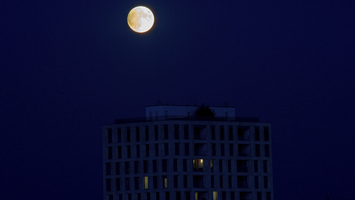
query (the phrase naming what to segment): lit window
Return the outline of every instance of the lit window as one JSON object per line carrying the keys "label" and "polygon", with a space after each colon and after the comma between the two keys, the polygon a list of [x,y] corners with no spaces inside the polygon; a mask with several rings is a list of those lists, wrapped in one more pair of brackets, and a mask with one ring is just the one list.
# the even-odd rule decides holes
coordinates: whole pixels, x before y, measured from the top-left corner
{"label": "lit window", "polygon": [[163,180],[164,188],[167,188],[168,186],[168,181],[166,176],[163,176]]}
{"label": "lit window", "polygon": [[144,179],[144,189],[148,189],[148,176],[145,176]]}
{"label": "lit window", "polygon": [[203,171],[203,159],[193,159],[193,170],[196,171]]}
{"label": "lit window", "polygon": [[213,191],[213,200],[217,200],[218,199],[218,195],[217,191]]}

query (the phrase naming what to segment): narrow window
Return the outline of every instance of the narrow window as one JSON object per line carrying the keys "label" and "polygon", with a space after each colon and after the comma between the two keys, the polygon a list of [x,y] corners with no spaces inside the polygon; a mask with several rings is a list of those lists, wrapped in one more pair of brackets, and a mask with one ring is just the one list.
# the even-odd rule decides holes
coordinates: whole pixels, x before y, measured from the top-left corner
{"label": "narrow window", "polygon": [[118,144],[119,143],[123,142],[122,141],[121,130],[121,128],[118,128],[117,131]]}
{"label": "narrow window", "polygon": [[260,133],[259,128],[257,125],[255,128],[255,141],[260,141]]}
{"label": "narrow window", "polygon": [[125,174],[129,174],[129,163],[127,160],[125,163]]}
{"label": "narrow window", "polygon": [[134,180],[135,190],[138,190],[139,188],[139,182],[138,177],[135,177]]}
{"label": "narrow window", "polygon": [[215,126],[211,126],[211,139],[214,140],[216,139]]}
{"label": "narrow window", "polygon": [[163,159],[162,162],[162,170],[163,172],[167,172],[168,164],[167,159]]}
{"label": "narrow window", "polygon": [[116,191],[120,191],[121,187],[120,184],[121,186],[120,182],[120,178],[116,178]]}
{"label": "narrow window", "polygon": [[108,147],[108,159],[112,159],[112,147]]}
{"label": "narrow window", "polygon": [[129,190],[129,178],[125,178],[125,190]]}
{"label": "narrow window", "polygon": [[260,157],[260,146],[261,145],[257,144],[255,146],[255,155],[256,157]]}
{"label": "narrow window", "polygon": [[139,173],[139,162],[138,161],[134,161],[134,173],[137,174]]}
{"label": "narrow window", "polygon": [[230,144],[229,147],[229,152],[230,156],[233,156],[233,150],[234,152],[233,144]]}
{"label": "narrow window", "polygon": [[177,168],[178,164],[177,163],[177,159],[174,159],[173,162],[173,171],[176,172],[177,172]]}
{"label": "narrow window", "polygon": [[221,144],[221,156],[225,156],[225,148],[224,144]]}
{"label": "narrow window", "polygon": [[149,141],[149,126],[145,126],[145,140],[148,141]]}
{"label": "narrow window", "polygon": [[262,200],[262,192],[257,192],[257,200]]}
{"label": "narrow window", "polygon": [[156,200],[160,200],[160,193],[158,192],[156,192]]}
{"label": "narrow window", "polygon": [[113,195],[109,195],[108,197],[110,198],[107,200],[113,200]]}
{"label": "narrow window", "polygon": [[269,157],[270,155],[269,149],[269,145],[265,145],[265,157]]}
{"label": "narrow window", "polygon": [[137,200],[141,200],[141,193],[137,193]]}
{"label": "narrow window", "polygon": [[186,172],[187,172],[187,159],[183,159],[183,171]]}
{"label": "narrow window", "polygon": [[136,145],[136,155],[138,159],[140,156],[140,145]]}
{"label": "narrow window", "polygon": [[130,129],[128,126],[126,129],[126,141],[129,142],[131,141]]}
{"label": "narrow window", "polygon": [[155,140],[156,140],[160,139],[158,137],[158,125],[156,125],[154,126],[155,136]]}
{"label": "narrow window", "polygon": [[232,164],[231,165],[231,160],[228,160],[228,172],[231,172]]}
{"label": "narrow window", "polygon": [[216,156],[216,145],[214,142],[212,145],[212,156]]}
{"label": "narrow window", "polygon": [[179,126],[180,125],[176,124],[174,126],[174,135],[175,137],[174,136],[175,139],[179,139]]}
{"label": "narrow window", "polygon": [[223,172],[223,164],[221,158],[219,161],[219,171],[222,172]]}
{"label": "narrow window", "polygon": [[235,192],[231,192],[231,200],[235,200]]}
{"label": "narrow window", "polygon": [[148,189],[148,176],[145,176],[144,179],[144,189]]}
{"label": "narrow window", "polygon": [[119,175],[120,173],[120,162],[116,162],[116,166],[115,164],[116,168],[116,169],[115,172],[116,170],[116,175]]}
{"label": "narrow window", "polygon": [[184,139],[187,140],[189,139],[189,134],[188,125],[184,125]]}
{"label": "narrow window", "polygon": [[157,172],[157,160],[153,160],[153,172]]}
{"label": "narrow window", "polygon": [[168,143],[164,143],[164,152],[165,156],[168,156],[169,154],[169,148]]}
{"label": "narrow window", "polygon": [[112,143],[112,130],[110,127],[108,130],[107,128],[108,139],[108,143]]}
{"label": "narrow window", "polygon": [[258,176],[254,176],[254,178],[255,188],[259,188],[259,180]]}
{"label": "narrow window", "polygon": [[211,178],[211,188],[212,188],[216,187],[214,185],[215,180],[214,182],[214,175],[212,175]]}
{"label": "narrow window", "polygon": [[157,144],[155,144],[155,156],[159,156],[159,145]]}
{"label": "narrow window", "polygon": [[169,192],[165,192],[165,200],[170,200],[170,193]]}
{"label": "narrow window", "polygon": [[106,190],[107,192],[111,191],[111,179],[106,179]]}
{"label": "narrow window", "polygon": [[165,174],[163,177],[162,175],[163,188],[167,188],[168,186],[168,182],[167,177]]}
{"label": "narrow window", "polygon": [[214,170],[214,163],[212,162],[214,162],[211,158],[210,163],[211,172],[215,171]]}
{"label": "narrow window", "polygon": [[152,199],[149,197],[151,196],[150,193],[147,193],[147,200],[148,200]]}
{"label": "narrow window", "polygon": [[258,172],[258,160],[254,160],[254,172]]}
{"label": "narrow window", "polygon": [[174,175],[174,188],[178,188],[178,175]]}
{"label": "narrow window", "polygon": [[185,155],[189,155],[189,143],[185,143],[184,146],[185,151]]}
{"label": "narrow window", "polygon": [[264,188],[268,188],[268,177],[266,176],[264,176]]}
{"label": "narrow window", "polygon": [[233,126],[229,126],[229,140],[233,140]]}
{"label": "narrow window", "polygon": [[168,140],[169,133],[168,135],[169,132],[168,131],[168,125],[164,125],[164,140]]}
{"label": "narrow window", "polygon": [[128,200],[132,200],[132,194],[128,194]]}
{"label": "narrow window", "polygon": [[144,167],[144,173],[148,173],[148,161],[146,160],[143,161]]}
{"label": "narrow window", "polygon": [[224,126],[220,126],[220,140],[224,140]]}
{"label": "narrow window", "polygon": [[131,156],[131,146],[127,146],[127,158],[130,158]]}
{"label": "narrow window", "polygon": [[184,175],[183,178],[183,182],[184,188],[187,188],[187,175]]}
{"label": "narrow window", "polygon": [[182,192],[178,191],[176,193],[176,200],[181,200],[181,193]]}
{"label": "narrow window", "polygon": [[179,155],[180,150],[179,145],[179,143],[175,143],[175,155]]}
{"label": "narrow window", "polygon": [[139,127],[136,127],[136,140],[137,142],[140,141],[140,131]]}
{"label": "narrow window", "polygon": [[266,200],[271,200],[271,192],[266,192]]}
{"label": "narrow window", "polygon": [[268,127],[264,127],[264,141],[269,141],[269,131]]}
{"label": "narrow window", "polygon": [[106,175],[111,175],[111,163],[107,163],[105,164],[106,166]]}
{"label": "narrow window", "polygon": [[220,184],[220,188],[223,188],[223,177],[224,176],[220,175],[220,181],[219,179]]}
{"label": "narrow window", "polygon": [[217,191],[213,191],[213,200],[218,200],[218,192]]}
{"label": "narrow window", "polygon": [[153,188],[156,189],[158,188],[157,177],[158,176],[153,176]]}
{"label": "narrow window", "polygon": [[229,188],[232,188],[232,176],[228,176],[228,182],[229,186],[228,184]]}
{"label": "narrow window", "polygon": [[224,190],[222,193],[222,199],[226,199],[226,192]]}
{"label": "narrow window", "polygon": [[118,146],[118,158],[121,159],[122,157],[122,147],[120,146]]}
{"label": "narrow window", "polygon": [[191,192],[187,191],[185,194],[186,199],[185,197],[186,200],[191,200]]}
{"label": "narrow window", "polygon": [[267,160],[263,160],[263,172],[266,173],[267,173],[268,169],[267,171]]}
{"label": "narrow window", "polygon": [[145,145],[146,149],[146,157],[149,157],[149,144],[147,144]]}

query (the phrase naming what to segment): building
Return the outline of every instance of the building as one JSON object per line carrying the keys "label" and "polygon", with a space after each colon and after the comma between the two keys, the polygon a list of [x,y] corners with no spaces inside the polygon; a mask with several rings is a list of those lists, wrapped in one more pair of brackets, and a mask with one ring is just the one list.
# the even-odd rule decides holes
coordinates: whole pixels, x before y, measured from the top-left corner
{"label": "building", "polygon": [[103,125],[103,136],[104,200],[273,200],[273,187],[271,141],[271,130],[270,123],[259,122],[257,118],[235,118],[235,107],[209,107],[215,111],[215,117],[197,117],[193,115],[199,106],[172,106],[160,105],[146,107],[146,118],[115,120],[115,124]]}

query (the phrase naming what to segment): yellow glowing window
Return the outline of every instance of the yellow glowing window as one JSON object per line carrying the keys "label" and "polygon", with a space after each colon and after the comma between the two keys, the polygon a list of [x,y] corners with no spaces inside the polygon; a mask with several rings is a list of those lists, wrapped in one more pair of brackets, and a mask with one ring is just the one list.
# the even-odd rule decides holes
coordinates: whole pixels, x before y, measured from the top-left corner
{"label": "yellow glowing window", "polygon": [[203,159],[194,159],[193,162],[193,167],[194,171],[203,171]]}
{"label": "yellow glowing window", "polygon": [[195,200],[198,200],[198,192],[195,192]]}
{"label": "yellow glowing window", "polygon": [[217,200],[218,199],[218,195],[217,191],[213,191],[213,200]]}
{"label": "yellow glowing window", "polygon": [[144,179],[144,189],[148,189],[148,176],[145,176]]}
{"label": "yellow glowing window", "polygon": [[164,188],[167,188],[168,186],[168,181],[166,177],[164,179]]}

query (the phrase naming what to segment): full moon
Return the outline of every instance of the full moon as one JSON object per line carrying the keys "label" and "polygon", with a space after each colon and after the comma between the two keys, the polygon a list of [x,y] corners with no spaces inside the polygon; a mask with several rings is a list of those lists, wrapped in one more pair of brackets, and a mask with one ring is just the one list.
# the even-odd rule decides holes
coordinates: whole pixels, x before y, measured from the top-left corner
{"label": "full moon", "polygon": [[136,6],[138,7],[134,7],[129,13],[127,17],[127,22],[130,28],[134,31],[138,33],[142,33],[146,32],[150,30],[154,23],[154,16],[151,10],[146,7],[142,6]]}

